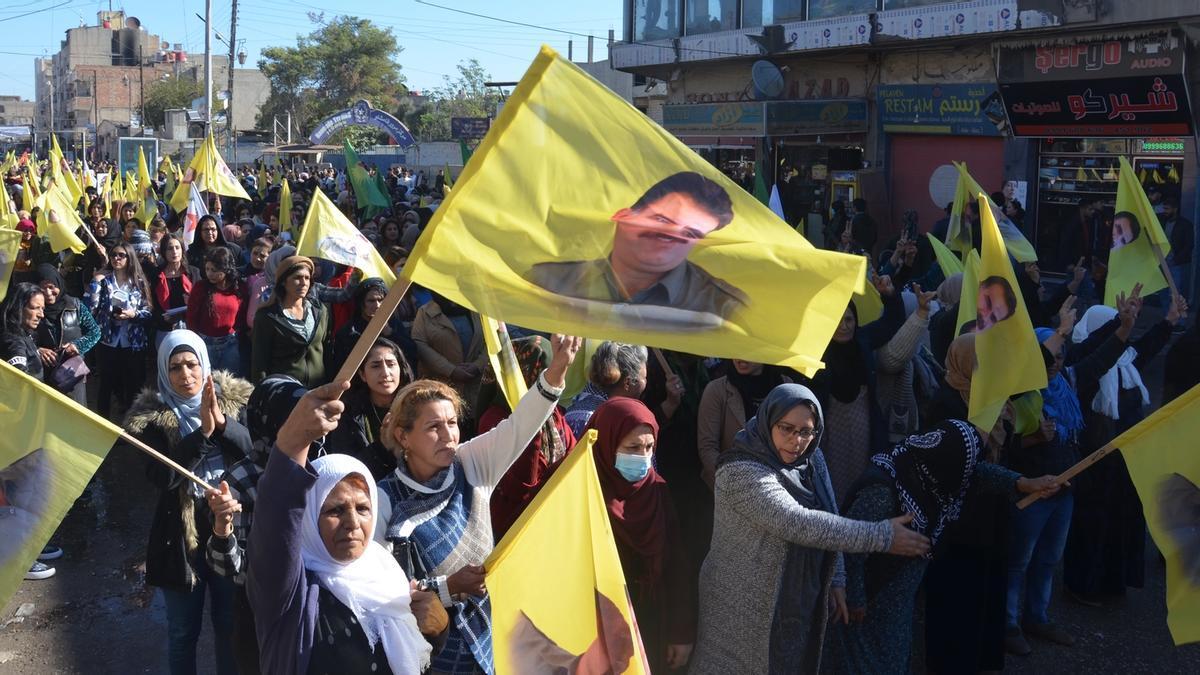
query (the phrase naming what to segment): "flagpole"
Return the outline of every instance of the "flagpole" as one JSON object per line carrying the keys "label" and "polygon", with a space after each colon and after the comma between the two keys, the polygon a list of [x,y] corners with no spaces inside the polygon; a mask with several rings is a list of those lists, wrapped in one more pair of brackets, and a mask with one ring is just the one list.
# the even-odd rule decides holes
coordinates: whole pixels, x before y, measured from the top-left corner
{"label": "flagpole", "polygon": [[160,452],[147,445],[122,429],[120,436],[123,440],[138,449],[148,454],[155,459],[164,464],[178,473],[206,490],[215,490],[215,488],[184,467]]}
{"label": "flagpole", "polygon": [[[1107,444],[1081,460],[1054,478],[1055,485],[1061,485],[1096,463],[1101,459],[1117,449],[1114,444],[1115,438]],[[1020,500],[1017,504],[1018,509],[1024,509],[1041,498],[1039,493],[1033,493]]]}
{"label": "flagpole", "polygon": [[1180,294],[1166,261],[1160,245],[1151,241],[1151,246],[1155,254],[1170,289],[1173,297],[1181,295]]}

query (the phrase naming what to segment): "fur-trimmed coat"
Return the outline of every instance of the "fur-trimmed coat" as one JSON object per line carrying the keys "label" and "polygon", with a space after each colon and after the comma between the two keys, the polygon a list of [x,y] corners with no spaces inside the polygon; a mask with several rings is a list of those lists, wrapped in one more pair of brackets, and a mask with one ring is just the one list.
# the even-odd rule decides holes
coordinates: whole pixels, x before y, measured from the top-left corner
{"label": "fur-trimmed coat", "polygon": [[[223,371],[213,371],[213,379],[218,391],[218,403],[226,418],[226,428],[205,438],[199,430],[181,438],[177,416],[162,402],[156,388],[146,388],[138,395],[127,414],[124,427],[130,434],[192,471],[204,456],[212,452],[221,451],[226,468],[249,455],[252,441],[245,425],[245,407],[253,388],[250,383]],[[197,560],[203,560],[203,545],[211,534],[211,518],[204,500],[192,498],[188,481],[156,460],[147,457],[147,477],[161,492],[150,529],[146,560],[146,577],[148,585],[186,591],[191,589],[197,579],[193,567]]]}

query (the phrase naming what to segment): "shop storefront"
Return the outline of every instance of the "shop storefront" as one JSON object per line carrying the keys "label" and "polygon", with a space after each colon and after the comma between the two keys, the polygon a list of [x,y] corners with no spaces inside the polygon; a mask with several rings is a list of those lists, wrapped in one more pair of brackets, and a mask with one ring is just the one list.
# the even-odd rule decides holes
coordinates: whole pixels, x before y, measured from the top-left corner
{"label": "shop storefront", "polygon": [[820,99],[814,100],[759,101],[666,105],[663,110],[663,126],[727,173],[737,178],[736,168],[753,171],[754,163],[763,159],[774,170],[767,182],[779,183],[787,219],[794,224],[803,218],[810,221],[809,214],[827,214],[836,180],[843,196],[858,192],[857,174],[861,167],[867,128],[867,105],[864,99]]}
{"label": "shop storefront", "polygon": [[[1182,40],[1168,34],[1000,49],[997,80],[1014,136],[1037,137],[1035,208],[1030,210],[1034,225],[1033,238],[1043,269],[1057,271],[1072,263],[1081,252],[1064,243],[1079,240],[1077,227],[1092,231],[1104,227],[1115,206],[1120,156],[1128,157],[1142,185],[1160,199],[1168,197],[1182,200],[1191,196],[1187,176],[1194,171],[1193,127],[1185,76],[1185,52]],[[1091,202],[1098,208],[1094,223],[1080,221],[1080,202]]]}
{"label": "shop storefront", "polygon": [[944,208],[953,199],[957,176],[953,162],[966,161],[972,174],[986,190],[1000,190],[1009,178],[1004,175],[1004,110],[993,83],[957,84],[881,85],[877,91],[880,127],[887,136],[889,193],[891,197],[891,223],[900,224],[905,210],[916,210],[921,231],[927,231],[945,215]]}

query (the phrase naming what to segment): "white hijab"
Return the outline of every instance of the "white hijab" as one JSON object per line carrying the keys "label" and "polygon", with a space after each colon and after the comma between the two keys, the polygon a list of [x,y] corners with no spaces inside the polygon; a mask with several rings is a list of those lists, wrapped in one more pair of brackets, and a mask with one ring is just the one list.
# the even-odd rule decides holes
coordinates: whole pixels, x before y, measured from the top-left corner
{"label": "white hijab", "polygon": [[[1114,420],[1119,419],[1118,387],[1123,385],[1125,389],[1140,389],[1143,404],[1150,404],[1149,393],[1134,362],[1138,352],[1133,348],[1128,346],[1115,365],[1100,378],[1098,391],[1091,404],[1092,410]],[[1088,309],[1074,327],[1072,338],[1075,343],[1083,342],[1090,334],[1117,316],[1117,310],[1104,305],[1095,305]]]}
{"label": "white hijab", "polygon": [[362,627],[372,648],[381,641],[392,671],[398,675],[419,674],[430,664],[431,647],[421,634],[410,606],[409,580],[395,559],[377,542],[370,540],[364,553],[353,562],[343,563],[332,558],[320,536],[318,522],[322,506],[335,485],[350,474],[359,474],[368,486],[373,514],[378,510],[377,489],[366,466],[354,457],[342,454],[328,454],[310,463],[318,475],[317,483],[306,494],[306,508],[301,531],[301,551],[304,567],[316,575],[320,584],[351,610]]}

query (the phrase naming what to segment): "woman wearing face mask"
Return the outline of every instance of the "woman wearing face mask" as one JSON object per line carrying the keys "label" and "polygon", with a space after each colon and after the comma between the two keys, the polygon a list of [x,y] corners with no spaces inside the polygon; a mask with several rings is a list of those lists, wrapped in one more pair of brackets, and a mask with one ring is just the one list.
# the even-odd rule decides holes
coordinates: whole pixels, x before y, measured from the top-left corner
{"label": "woman wearing face mask", "polygon": [[367,354],[357,373],[350,390],[343,398],[345,408],[337,427],[327,440],[327,451],[355,456],[367,466],[376,482],[390,475],[396,468],[395,456],[382,444],[381,427],[399,390],[413,381],[413,372],[405,356],[395,343],[385,338],[378,338]]}
{"label": "woman wearing face mask", "polygon": [[100,379],[97,404],[97,413],[106,417],[110,414],[114,394],[122,406],[129,405],[146,380],[146,353],[149,348],[148,328],[152,318],[150,288],[130,244],[119,244],[109,251],[109,268],[92,280],[84,299],[101,329],[102,335],[100,343],[96,348]]}
{"label": "woman wearing face mask", "polygon": [[588,423],[587,429],[597,429],[598,437],[593,453],[631,600],[651,672],[663,672],[685,666],[692,651],[696,629],[696,594],[692,583],[694,572],[666,483],[652,467],[658,427],[654,414],[639,400],[616,396],[598,407]]}
{"label": "woman wearing face mask", "polygon": [[373,539],[380,494],[363,464],[349,455],[330,454],[309,462],[309,444],[333,431],[343,408],[338,398],[348,383],[337,381],[302,396],[278,434],[266,469],[259,482],[254,526],[249,533],[247,594],[253,611],[260,645],[259,660],[263,673],[388,673],[415,675],[429,668],[431,649],[428,639],[444,634],[448,619],[435,594],[416,590],[392,556]]}
{"label": "woman wearing face mask", "polygon": [[247,297],[246,285],[239,279],[234,256],[227,248],[212,248],[205,257],[205,278],[194,286],[189,296],[186,322],[189,328],[201,336],[204,340],[215,368],[240,375],[242,362],[238,337],[245,328]]}
{"label": "woman wearing face mask", "polygon": [[697,448],[702,466],[702,477],[712,490],[719,455],[733,445],[735,435],[744,427],[748,415],[756,411],[761,403],[775,386],[793,381],[780,368],[743,360],[733,359],[728,362],[728,374],[709,383],[705,388],[701,398],[698,419]]}
{"label": "woman wearing face mask", "polygon": [[421,580],[422,586],[436,591],[452,620],[444,649],[433,658],[432,670],[442,673],[493,672],[489,604],[482,564],[493,548],[489,501],[497,482],[547,421],[565,384],[565,374],[581,345],[581,339],[555,335],[551,340],[554,354],[551,363],[520,402],[512,416],[489,431],[459,445],[459,420],[463,405],[454,389],[445,383],[424,379],[410,384],[397,395],[382,432],[385,443],[396,455],[398,469],[380,483],[380,500],[375,539],[387,544],[411,578]]}
{"label": "woman wearing face mask", "polygon": [[182,240],[178,235],[172,234],[163,238],[159,245],[159,254],[163,261],[156,276],[153,290],[159,341],[166,332],[178,327],[185,327],[186,310],[191,292],[194,286],[200,279],[200,271],[186,262]]}
{"label": "woman wearing face mask", "polygon": [[[159,450],[212,485],[216,485],[226,468],[247,457],[252,444],[244,422],[244,410],[252,390],[250,383],[211,367],[203,340],[188,329],[168,332],[157,352],[157,385],[144,390],[130,408],[123,426],[138,439]],[[169,671],[173,674],[196,672],[196,651],[207,594],[210,605],[218,673],[236,673],[231,643],[234,587],[232,581],[214,573],[206,563],[205,552],[212,525],[203,490],[156,461],[147,459],[147,477],[161,491],[151,527],[146,558],[146,583],[161,588],[167,607]]]}
{"label": "woman wearing face mask", "polygon": [[820,404],[809,389],[793,383],[775,387],[719,460],[714,488],[715,518],[712,546],[700,573],[700,630],[690,670],[692,674],[819,672],[826,624],[830,618],[847,620],[841,552],[883,552],[911,556],[927,554],[930,540],[905,526],[914,519],[911,514],[877,522],[856,521],[840,517],[819,441],[824,428]]}

